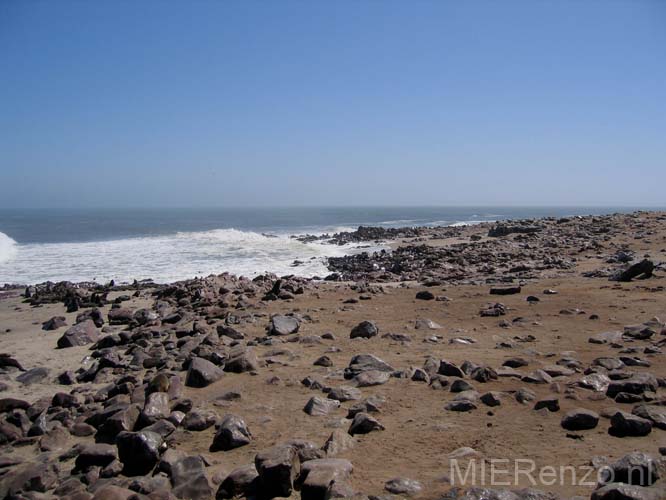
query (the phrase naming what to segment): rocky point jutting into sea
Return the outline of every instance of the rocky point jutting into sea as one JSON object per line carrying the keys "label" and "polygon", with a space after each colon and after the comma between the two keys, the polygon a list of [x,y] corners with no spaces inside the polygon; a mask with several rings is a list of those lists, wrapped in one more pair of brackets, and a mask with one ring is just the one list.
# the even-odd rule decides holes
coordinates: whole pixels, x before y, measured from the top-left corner
{"label": "rocky point jutting into sea", "polygon": [[[666,498],[666,324],[666,213],[638,212],[631,214],[507,221],[455,227],[374,228],[301,239],[332,244],[383,243],[388,249],[328,259],[330,274],[316,279],[265,274],[252,279],[222,274],[162,285],[144,281],[128,285],[59,282],[25,287],[4,287],[0,293],[0,498],[129,499],[281,498],[414,498],[526,500],[587,497],[599,500]],[[553,482],[539,473],[571,467]],[[490,465],[509,470],[502,477],[490,477]],[[513,475],[518,462],[524,473]]]}

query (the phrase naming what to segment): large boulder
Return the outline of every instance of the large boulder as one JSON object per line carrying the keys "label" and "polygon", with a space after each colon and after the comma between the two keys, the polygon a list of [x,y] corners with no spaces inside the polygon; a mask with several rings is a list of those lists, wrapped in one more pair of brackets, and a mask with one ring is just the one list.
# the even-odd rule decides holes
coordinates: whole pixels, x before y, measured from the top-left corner
{"label": "large boulder", "polygon": [[66,330],[62,337],[57,342],[58,348],[66,348],[87,345],[95,342],[100,339],[100,334],[92,320],[85,320],[84,322],[78,323]]}
{"label": "large boulder", "polygon": [[235,373],[252,372],[258,370],[260,366],[260,362],[253,349],[243,346],[241,347],[235,348],[230,351],[224,365],[224,371]]}
{"label": "large boulder", "polygon": [[249,498],[255,496],[258,489],[259,476],[254,463],[234,469],[222,482],[216,494],[216,500],[227,499],[237,497],[245,497]]}
{"label": "large boulder", "polygon": [[118,458],[118,452],[115,446],[108,444],[90,444],[83,447],[76,459],[75,465],[77,470],[86,470],[91,466],[105,467]]}
{"label": "large boulder", "polygon": [[210,451],[225,451],[237,448],[248,444],[252,441],[252,436],[247,426],[242,418],[238,416],[229,414],[225,416],[220,424],[213,441],[210,447]]}
{"label": "large boulder", "polygon": [[224,375],[224,371],[206,359],[196,357],[191,360],[187,373],[185,384],[190,387],[203,388],[219,380]]}
{"label": "large boulder", "polygon": [[352,379],[363,372],[374,370],[385,372],[395,372],[394,368],[376,356],[369,354],[360,354],[352,357],[348,366],[344,370],[344,379]]}
{"label": "large boulder", "polygon": [[337,498],[344,495],[339,495],[340,491],[346,496],[352,492],[349,480],[353,467],[350,461],[344,459],[326,458],[309,460],[301,464],[301,471],[297,480],[297,486],[300,490],[302,500],[325,500],[329,498]]}
{"label": "large boulder", "polygon": [[639,395],[649,391],[656,392],[658,385],[658,381],[655,376],[649,373],[637,373],[627,379],[615,380],[610,382],[606,391],[606,395],[611,398],[614,398],[617,394],[622,393],[636,394]]}
{"label": "large boulder", "polygon": [[291,316],[279,315],[279,314],[272,317],[269,325],[268,332],[269,335],[279,335],[277,336],[287,335],[299,332],[300,324],[297,318]]}
{"label": "large boulder", "polygon": [[171,467],[170,476],[173,488],[173,493],[177,498],[198,499],[211,498],[213,494],[213,490],[205,474],[205,466],[204,462],[200,456],[186,456],[175,462]]}
{"label": "large boulder", "polygon": [[292,493],[295,480],[300,472],[300,463],[299,456],[295,447],[285,444],[281,444],[272,447],[259,453],[255,457],[255,466],[259,476],[259,486],[262,494],[268,498],[281,497],[289,497]]}
{"label": "large boulder", "polygon": [[123,432],[118,435],[116,440],[119,458],[124,467],[122,472],[128,476],[144,475],[149,474],[158,462],[163,445],[163,439],[159,434],[145,430],[137,432]]}
{"label": "large boulder", "polygon": [[650,420],[631,414],[621,411],[617,411],[611,418],[611,426],[608,433],[616,437],[635,436],[644,436],[649,434],[652,430],[652,423]]}
{"label": "large boulder", "polygon": [[379,329],[376,324],[372,321],[362,321],[351,330],[350,335],[350,339],[359,338],[370,338],[375,336],[379,334]]}

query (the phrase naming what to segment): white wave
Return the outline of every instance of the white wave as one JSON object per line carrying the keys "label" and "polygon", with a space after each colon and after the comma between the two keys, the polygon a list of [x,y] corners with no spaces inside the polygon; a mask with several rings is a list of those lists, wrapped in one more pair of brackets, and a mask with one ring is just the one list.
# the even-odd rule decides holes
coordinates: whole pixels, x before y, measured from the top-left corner
{"label": "white wave", "polygon": [[[327,245],[320,243],[305,244],[286,235],[268,236],[259,233],[232,229],[220,229],[200,232],[183,232],[172,235],[123,239],[109,241],[74,243],[55,243],[14,245],[16,250],[9,260],[0,262],[0,283],[33,284],[49,280],[89,281],[105,282],[113,279],[120,283],[138,279],[152,279],[158,283],[169,282],[228,271],[232,273],[251,277],[264,272],[273,272],[279,275],[292,274],[311,277],[327,275],[326,257],[346,255],[355,251],[356,245]],[[302,261],[299,266],[291,266],[295,260]]]}
{"label": "white wave", "polygon": [[410,224],[415,223],[421,221],[418,219],[400,219],[396,220],[393,220],[383,221],[375,224],[378,225],[391,225]]}
{"label": "white wave", "polygon": [[481,224],[487,222],[496,222],[493,220],[470,220],[466,221],[459,221],[448,225],[451,227],[461,227]]}
{"label": "white wave", "polygon": [[0,232],[0,263],[8,261],[15,257],[17,252],[16,246],[17,246],[14,240],[4,233]]}

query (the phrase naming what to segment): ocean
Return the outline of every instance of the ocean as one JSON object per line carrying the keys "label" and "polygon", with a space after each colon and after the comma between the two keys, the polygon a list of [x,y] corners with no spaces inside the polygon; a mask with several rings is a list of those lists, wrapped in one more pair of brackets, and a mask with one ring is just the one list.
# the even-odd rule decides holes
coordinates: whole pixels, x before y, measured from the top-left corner
{"label": "ocean", "polygon": [[[634,207],[349,207],[345,208],[270,208],[152,209],[0,210],[0,284],[29,284],[61,280],[106,282],[113,279],[118,283],[149,279],[161,283],[226,272],[252,277],[263,272],[273,272],[279,275],[326,276],[326,257],[338,256],[368,249],[357,245],[338,246],[321,243],[302,243],[293,239],[291,235],[332,233],[353,230],[362,224],[386,227],[469,224],[507,219],[630,212],[639,209]],[[301,261],[302,265],[292,266],[295,260]]]}

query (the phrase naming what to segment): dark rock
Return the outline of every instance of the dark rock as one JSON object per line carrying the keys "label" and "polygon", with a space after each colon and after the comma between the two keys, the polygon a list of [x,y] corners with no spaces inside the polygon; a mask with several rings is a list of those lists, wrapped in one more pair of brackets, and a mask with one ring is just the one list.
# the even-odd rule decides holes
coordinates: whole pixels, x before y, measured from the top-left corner
{"label": "dark rock", "polygon": [[561,426],[567,430],[586,430],[595,428],[597,426],[599,419],[599,415],[590,410],[580,408],[569,411],[562,419]]}
{"label": "dark rock", "polygon": [[254,464],[250,464],[233,470],[221,483],[215,497],[217,500],[233,498],[240,496],[249,498],[255,496],[258,488],[259,476]]}
{"label": "dark rock", "polygon": [[626,282],[630,281],[635,278],[639,278],[643,279],[651,277],[655,267],[653,262],[647,259],[641,261],[630,266],[624,270],[611,277],[612,280]]}
{"label": "dark rock", "polygon": [[415,297],[416,299],[421,300],[433,300],[435,299],[435,295],[431,292],[427,290],[417,292]]}
{"label": "dark rock", "polygon": [[619,393],[623,392],[633,394],[642,394],[646,392],[656,392],[658,385],[658,381],[652,374],[646,373],[636,373],[631,378],[620,380],[615,380],[610,382],[606,391],[606,395],[611,398],[613,398]]}
{"label": "dark rock", "polygon": [[100,334],[94,324],[91,320],[86,320],[69,328],[57,342],[57,346],[60,348],[65,348],[90,344],[99,340]]}
{"label": "dark rock", "polygon": [[637,436],[644,436],[649,434],[652,429],[652,421],[621,411],[617,411],[611,418],[611,426],[608,433],[616,437]]}
{"label": "dark rock", "polygon": [[353,469],[352,464],[348,460],[332,458],[313,459],[303,463],[302,462],[300,475],[298,476],[297,485],[301,492],[301,500],[324,500],[339,497],[338,492],[347,492],[352,490],[349,484],[349,478]]}
{"label": "dark rock", "polygon": [[244,421],[241,417],[234,415],[226,415],[223,419],[214,437],[213,442],[210,447],[210,451],[226,451],[247,445],[251,442],[252,436]]}
{"label": "dark rock", "polygon": [[660,477],[658,462],[650,455],[646,453],[635,451],[623,457],[601,471],[600,480],[603,483],[613,481],[611,482],[626,483],[641,486],[650,486],[657,481]]}
{"label": "dark rock", "polygon": [[541,399],[535,403],[534,410],[539,410],[545,408],[551,412],[556,412],[560,410],[559,402],[558,398],[552,397]]}
{"label": "dark rock", "polygon": [[260,363],[255,353],[251,348],[242,347],[240,348],[234,349],[230,352],[228,357],[225,362],[224,371],[235,373],[251,372],[259,370]]}
{"label": "dark rock", "polygon": [[490,289],[490,294],[493,295],[508,295],[517,294],[521,293],[521,288],[520,286],[517,286],[513,287],[495,287]]}
{"label": "dark rock", "polygon": [[198,499],[211,498],[213,494],[213,490],[205,474],[205,466],[204,462],[200,456],[187,456],[172,464],[170,476],[173,487],[173,493],[177,498]]}
{"label": "dark rock", "polygon": [[606,484],[593,492],[592,491],[591,500],[663,500],[664,497],[660,491],[655,488],[650,488],[622,483],[616,482]]}
{"label": "dark rock", "polygon": [[394,368],[376,356],[369,354],[359,354],[352,357],[348,366],[344,371],[344,379],[353,379],[359,374],[366,371],[375,370],[387,372],[395,372]]}
{"label": "dark rock", "polygon": [[66,318],[63,316],[55,316],[50,319],[42,323],[42,330],[48,331],[52,331],[62,327],[66,326]]}
{"label": "dark rock", "polygon": [[385,428],[380,422],[367,413],[360,412],[355,415],[348,431],[349,435],[364,434],[369,433],[373,431],[384,430]]}
{"label": "dark rock", "polygon": [[116,440],[119,458],[124,467],[123,472],[126,476],[145,475],[151,472],[159,460],[160,454],[163,444],[163,439],[159,434],[149,431],[144,430],[137,432],[122,432],[118,435]]}
{"label": "dark rock", "polygon": [[115,446],[108,444],[90,444],[83,447],[76,459],[75,466],[77,470],[86,470],[91,467],[96,466],[101,467],[105,467],[118,458],[117,448]]}
{"label": "dark rock", "polygon": [[191,361],[188,370],[185,385],[200,388],[205,387],[219,380],[224,374],[223,370],[222,370],[212,363],[202,358],[195,357]]}
{"label": "dark rock", "polygon": [[259,476],[259,484],[262,494],[269,498],[280,497],[289,497],[293,491],[294,481],[300,472],[300,461],[296,449],[292,446],[282,444],[274,446],[257,454],[255,458],[255,466]]}
{"label": "dark rock", "polygon": [[350,337],[351,339],[358,338],[370,338],[379,334],[379,330],[375,323],[371,321],[363,321],[356,326],[351,330]]}

